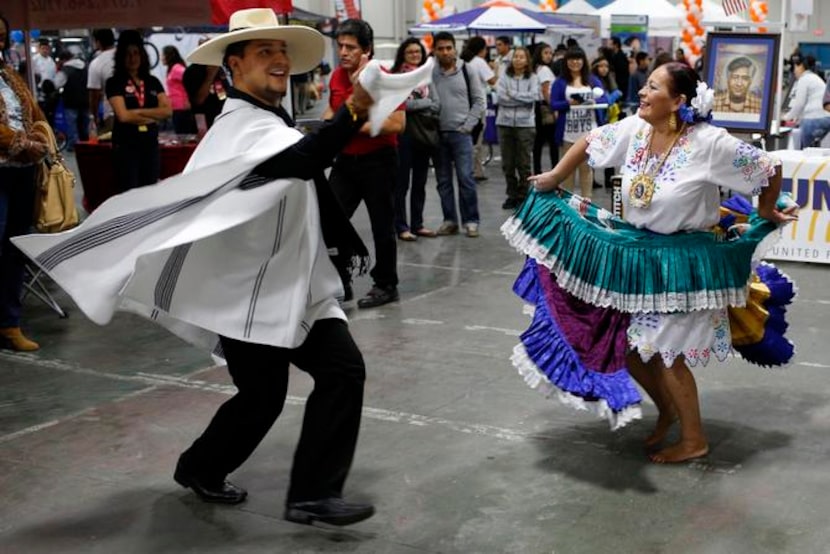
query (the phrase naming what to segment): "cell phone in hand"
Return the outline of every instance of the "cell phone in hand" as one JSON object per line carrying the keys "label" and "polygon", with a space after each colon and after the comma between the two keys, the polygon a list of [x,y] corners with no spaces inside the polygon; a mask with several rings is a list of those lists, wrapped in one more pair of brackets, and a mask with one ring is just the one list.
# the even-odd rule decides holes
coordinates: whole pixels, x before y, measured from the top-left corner
{"label": "cell phone in hand", "polygon": [[576,101],[581,104],[584,103],[584,98],[582,94],[578,93],[571,93],[570,98]]}

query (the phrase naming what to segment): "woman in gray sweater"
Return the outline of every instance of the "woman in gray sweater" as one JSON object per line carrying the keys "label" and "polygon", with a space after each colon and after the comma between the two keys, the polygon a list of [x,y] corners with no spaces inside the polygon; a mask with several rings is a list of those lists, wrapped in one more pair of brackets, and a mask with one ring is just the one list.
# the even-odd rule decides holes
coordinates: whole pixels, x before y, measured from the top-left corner
{"label": "woman in gray sweater", "polygon": [[535,104],[540,98],[540,88],[538,77],[533,73],[530,62],[530,54],[526,48],[518,47],[514,50],[511,64],[499,78],[497,86],[498,102],[498,109],[496,121],[502,158],[502,167],[506,182],[506,199],[501,208],[506,209],[514,209],[522,204],[527,194],[529,177],[531,173],[531,154],[535,137]]}

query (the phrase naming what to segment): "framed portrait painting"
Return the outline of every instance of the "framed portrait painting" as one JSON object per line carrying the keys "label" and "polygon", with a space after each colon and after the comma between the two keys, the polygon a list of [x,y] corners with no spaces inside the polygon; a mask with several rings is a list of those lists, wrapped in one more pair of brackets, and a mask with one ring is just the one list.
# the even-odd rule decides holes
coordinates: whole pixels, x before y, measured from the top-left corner
{"label": "framed portrait painting", "polygon": [[702,77],[714,91],[713,124],[726,128],[732,132],[755,133],[769,133],[774,104],[780,38],[780,34],[737,33],[708,32],[704,59],[705,63]]}

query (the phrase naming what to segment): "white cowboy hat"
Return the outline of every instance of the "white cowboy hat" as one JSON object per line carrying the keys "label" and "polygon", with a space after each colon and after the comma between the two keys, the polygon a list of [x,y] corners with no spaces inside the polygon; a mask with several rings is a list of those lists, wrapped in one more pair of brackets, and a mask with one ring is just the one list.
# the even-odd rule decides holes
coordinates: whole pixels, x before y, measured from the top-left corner
{"label": "white cowboy hat", "polygon": [[227,46],[237,42],[260,39],[286,41],[288,56],[291,61],[291,74],[300,74],[309,72],[319,65],[324,56],[325,42],[323,35],[311,27],[296,25],[280,25],[273,10],[269,8],[254,8],[235,11],[230,18],[228,32],[213,38],[196,48],[186,59],[190,62],[204,65],[221,66]]}

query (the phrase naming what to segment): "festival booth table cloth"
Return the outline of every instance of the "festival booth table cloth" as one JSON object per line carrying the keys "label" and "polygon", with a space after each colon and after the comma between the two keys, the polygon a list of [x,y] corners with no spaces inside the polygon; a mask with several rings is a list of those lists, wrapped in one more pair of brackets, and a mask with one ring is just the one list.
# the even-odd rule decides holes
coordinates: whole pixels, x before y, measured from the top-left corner
{"label": "festival booth table cloth", "polygon": [[[81,141],[75,144],[75,155],[84,192],[84,208],[90,213],[107,199],[118,193],[115,181],[116,177],[111,142],[87,142]],[[160,178],[164,179],[182,172],[196,147],[196,141],[171,142],[167,141],[160,141],[160,157],[161,163]]]}
{"label": "festival booth table cloth", "polygon": [[783,177],[782,190],[791,194],[800,207],[799,220],[785,229],[779,242],[771,248],[767,255],[768,259],[830,264],[830,149],[807,149],[803,150],[782,150],[772,153],[783,162]]}

